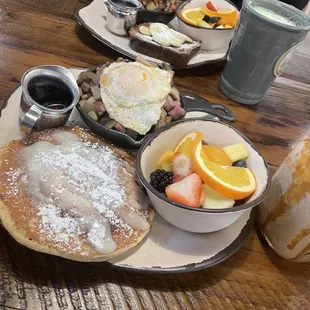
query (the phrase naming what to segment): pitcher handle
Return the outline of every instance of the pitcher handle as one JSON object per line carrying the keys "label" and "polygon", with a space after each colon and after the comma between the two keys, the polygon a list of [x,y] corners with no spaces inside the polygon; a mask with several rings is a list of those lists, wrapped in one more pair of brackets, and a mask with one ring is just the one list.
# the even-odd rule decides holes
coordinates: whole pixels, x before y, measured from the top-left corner
{"label": "pitcher handle", "polygon": [[27,134],[31,134],[35,125],[37,121],[40,117],[43,111],[41,109],[34,105],[32,105],[25,115],[22,121],[21,122],[20,127],[21,131],[22,131]]}

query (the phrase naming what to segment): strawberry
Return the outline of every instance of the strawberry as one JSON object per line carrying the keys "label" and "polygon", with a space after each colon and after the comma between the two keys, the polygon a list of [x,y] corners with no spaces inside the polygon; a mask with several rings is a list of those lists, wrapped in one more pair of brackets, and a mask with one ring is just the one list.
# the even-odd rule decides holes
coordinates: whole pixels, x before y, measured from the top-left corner
{"label": "strawberry", "polygon": [[206,197],[206,192],[205,194],[204,190],[202,190],[200,200],[200,206],[202,206],[204,202]]}
{"label": "strawberry", "polygon": [[208,1],[206,5],[209,10],[214,12],[218,12],[218,10],[214,4],[210,1]]}
{"label": "strawberry", "polygon": [[188,206],[195,207],[199,207],[200,205],[202,193],[202,182],[199,176],[195,172],[182,180],[176,183],[169,185],[165,190],[167,197],[173,201],[181,203]]}
{"label": "strawberry", "polygon": [[173,183],[179,182],[180,181],[184,179],[184,177],[176,174],[174,172],[173,179]]}
{"label": "strawberry", "polygon": [[194,172],[193,169],[192,165],[191,160],[190,158],[181,153],[178,152],[173,156],[172,161],[172,168],[174,175],[174,182],[177,182],[183,179],[188,176]]}

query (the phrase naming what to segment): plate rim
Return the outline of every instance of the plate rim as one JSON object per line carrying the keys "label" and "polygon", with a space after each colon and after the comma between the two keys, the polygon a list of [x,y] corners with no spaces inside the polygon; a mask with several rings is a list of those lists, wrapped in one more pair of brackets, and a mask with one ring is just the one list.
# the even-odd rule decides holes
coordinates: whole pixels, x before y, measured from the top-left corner
{"label": "plate rim", "polygon": [[[92,5],[93,1],[91,3],[80,9],[75,13],[75,18],[80,26],[84,27],[89,33],[99,41],[122,55],[134,60],[136,59],[136,56],[124,50],[118,46],[113,44],[109,41],[104,38],[85,22],[81,16],[80,13],[82,10]],[[180,70],[184,70],[196,68],[217,63],[220,63],[226,60],[229,51],[229,47],[226,53],[223,57],[210,60],[207,60],[203,61],[180,68],[174,66],[170,64],[170,66],[174,69]]]}
{"label": "plate rim", "polygon": [[[210,258],[204,260],[200,262],[177,266],[178,267],[162,267],[158,266],[146,267],[134,267],[129,265],[123,264],[118,264],[107,261],[101,262],[94,262],[88,263],[94,265],[101,264],[116,270],[146,274],[177,274],[197,271],[209,268],[218,264],[224,261],[230,257],[238,251],[247,239],[254,228],[254,224],[257,216],[257,209],[255,205],[250,212],[249,218],[241,230],[238,236],[234,239],[232,243],[222,250]],[[2,112],[8,105],[10,99],[15,92],[22,86],[19,82],[12,90],[4,99],[3,104],[0,108],[0,121],[2,116]],[[80,68],[69,68],[69,70],[82,70],[85,68]]]}
{"label": "plate rim", "polygon": [[114,264],[110,262],[106,262],[112,269],[130,272],[142,273],[147,274],[178,274],[190,272],[198,271],[212,267],[223,262],[229,258],[239,250],[247,239],[252,231],[254,231],[254,226],[258,212],[256,207],[252,207],[249,218],[239,234],[230,245],[225,248],[210,258],[204,260],[198,263],[193,263],[185,265],[174,267],[168,267],[152,266],[151,268],[141,267],[140,268],[132,267],[129,265],[120,265]]}

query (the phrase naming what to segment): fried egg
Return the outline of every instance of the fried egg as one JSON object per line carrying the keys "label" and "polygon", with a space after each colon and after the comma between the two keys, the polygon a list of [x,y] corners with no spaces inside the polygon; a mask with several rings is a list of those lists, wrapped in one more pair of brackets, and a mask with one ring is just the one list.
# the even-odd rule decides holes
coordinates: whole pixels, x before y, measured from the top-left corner
{"label": "fried egg", "polygon": [[104,104],[110,117],[125,127],[134,130],[143,136],[158,122],[161,113],[161,109],[165,102],[171,90],[172,73],[158,68],[148,67],[138,62],[121,62],[113,63],[103,70],[100,80],[100,92],[102,101]]}

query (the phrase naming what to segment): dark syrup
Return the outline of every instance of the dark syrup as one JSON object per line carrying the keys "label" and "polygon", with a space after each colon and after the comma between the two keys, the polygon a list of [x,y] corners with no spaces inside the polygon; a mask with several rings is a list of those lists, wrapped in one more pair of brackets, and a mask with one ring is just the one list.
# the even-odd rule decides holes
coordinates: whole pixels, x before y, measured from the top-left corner
{"label": "dark syrup", "polygon": [[72,103],[73,97],[72,93],[69,88],[66,84],[59,80],[48,78],[42,79],[39,82],[38,80],[30,81],[28,89],[29,94],[32,98],[35,101],[41,105],[47,108],[57,110],[63,109],[67,107]]}

